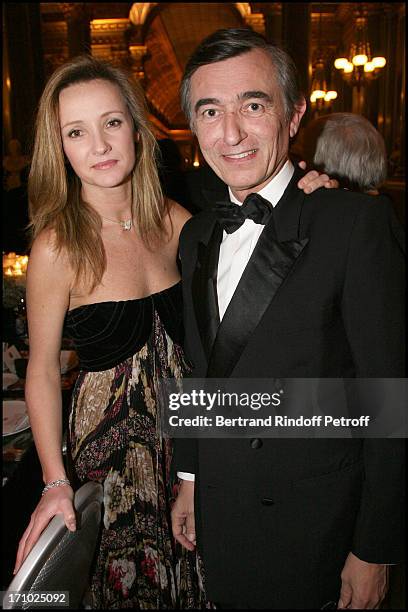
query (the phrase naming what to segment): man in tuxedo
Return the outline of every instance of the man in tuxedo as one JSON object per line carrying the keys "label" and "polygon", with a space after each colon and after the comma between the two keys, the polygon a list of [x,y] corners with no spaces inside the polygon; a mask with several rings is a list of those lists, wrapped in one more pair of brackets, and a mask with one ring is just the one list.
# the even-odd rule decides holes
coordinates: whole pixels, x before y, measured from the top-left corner
{"label": "man in tuxedo", "polygon": [[[289,141],[297,132],[306,104],[298,86],[295,67],[287,54],[248,29],[220,30],[204,40],[188,62],[182,82],[182,102],[205,159],[225,184],[221,192],[208,189],[202,195],[213,205],[186,222],[179,246],[182,265],[187,356],[194,362],[193,378],[283,378],[400,377],[404,376],[402,333],[403,255],[396,234],[399,230],[387,201],[347,191],[320,189],[307,197],[297,186],[301,173],[288,160]],[[387,589],[387,566],[402,561],[402,441],[394,439],[331,438],[176,439],[175,466],[182,481],[172,514],[174,537],[190,551],[197,545],[203,559],[207,597],[222,608],[305,609],[378,607]]]}

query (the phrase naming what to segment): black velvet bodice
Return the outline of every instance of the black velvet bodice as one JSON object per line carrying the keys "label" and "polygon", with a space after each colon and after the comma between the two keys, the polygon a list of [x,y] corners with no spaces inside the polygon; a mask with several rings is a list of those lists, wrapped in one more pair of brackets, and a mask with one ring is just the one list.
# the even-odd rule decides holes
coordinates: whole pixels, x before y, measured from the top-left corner
{"label": "black velvet bodice", "polygon": [[133,355],[145,345],[152,331],[155,311],[164,327],[174,342],[181,343],[183,330],[182,323],[182,296],[181,281],[171,287],[157,293],[142,298],[120,301],[108,301],[84,305],[73,309],[67,313],[65,321],[65,333],[72,339],[79,358],[81,370],[98,371],[112,368]]}

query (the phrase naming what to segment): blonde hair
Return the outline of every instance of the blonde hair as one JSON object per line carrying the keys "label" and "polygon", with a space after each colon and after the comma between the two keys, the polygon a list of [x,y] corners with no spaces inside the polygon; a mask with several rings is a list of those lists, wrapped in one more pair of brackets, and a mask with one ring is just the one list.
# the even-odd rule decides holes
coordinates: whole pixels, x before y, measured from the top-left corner
{"label": "blonde hair", "polygon": [[64,248],[74,272],[76,282],[85,282],[91,292],[100,282],[106,267],[106,255],[101,236],[102,219],[91,206],[81,199],[81,181],[65,161],[60,131],[58,108],[60,91],[73,84],[100,79],[113,83],[118,87],[130,113],[139,136],[136,152],[136,162],[132,174],[132,216],[146,245],[151,248],[153,242],[164,234],[164,218],[168,211],[168,206],[161,189],[155,159],[157,144],[148,122],[144,95],[140,86],[119,69],[105,62],[86,55],[73,59],[56,70],[48,81],[40,100],[35,129],[35,139],[28,188],[31,232],[33,239],[46,228],[52,229],[55,236],[55,247],[58,254]]}

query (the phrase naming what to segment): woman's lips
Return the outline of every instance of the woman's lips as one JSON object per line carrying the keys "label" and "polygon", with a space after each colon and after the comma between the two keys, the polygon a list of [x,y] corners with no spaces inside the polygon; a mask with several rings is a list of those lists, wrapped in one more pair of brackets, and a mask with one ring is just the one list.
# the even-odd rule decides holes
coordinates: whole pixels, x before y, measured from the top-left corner
{"label": "woman's lips", "polygon": [[112,168],[117,162],[117,160],[106,160],[108,161],[98,163],[93,166],[92,165],[93,169],[102,170],[104,170]]}

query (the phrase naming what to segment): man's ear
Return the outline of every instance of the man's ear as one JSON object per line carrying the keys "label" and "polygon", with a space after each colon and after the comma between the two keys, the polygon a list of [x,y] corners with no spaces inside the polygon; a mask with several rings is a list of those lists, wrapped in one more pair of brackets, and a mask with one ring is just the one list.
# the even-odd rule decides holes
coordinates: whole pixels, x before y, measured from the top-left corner
{"label": "man's ear", "polygon": [[295,109],[290,122],[290,137],[293,138],[296,134],[299,128],[300,122],[306,110],[306,101],[304,97],[295,105]]}

